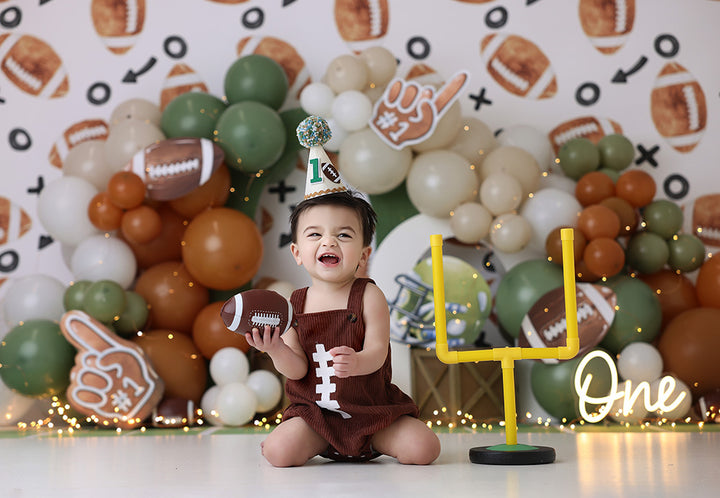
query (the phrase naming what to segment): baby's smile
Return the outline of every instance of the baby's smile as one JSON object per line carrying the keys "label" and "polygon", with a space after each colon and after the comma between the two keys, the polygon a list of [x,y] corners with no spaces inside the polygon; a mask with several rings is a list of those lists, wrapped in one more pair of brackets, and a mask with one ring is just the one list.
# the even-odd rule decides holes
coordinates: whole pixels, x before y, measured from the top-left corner
{"label": "baby's smile", "polygon": [[337,255],[330,253],[324,253],[318,258],[321,263],[328,266],[334,266],[338,264],[340,260],[340,259]]}

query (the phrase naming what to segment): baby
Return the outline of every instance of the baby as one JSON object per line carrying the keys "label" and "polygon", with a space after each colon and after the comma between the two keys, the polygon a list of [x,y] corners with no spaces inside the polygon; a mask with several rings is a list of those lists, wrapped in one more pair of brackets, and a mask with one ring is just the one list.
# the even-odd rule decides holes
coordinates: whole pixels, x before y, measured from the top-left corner
{"label": "baby", "polygon": [[291,403],[284,412],[283,422],[270,433],[263,444],[263,455],[274,467],[301,466],[316,455],[340,461],[365,461],[384,454],[397,458],[400,463],[425,465],[433,462],[440,453],[439,439],[430,428],[417,418],[418,409],[413,400],[391,382],[391,366],[389,334],[389,309],[384,295],[371,279],[358,277],[358,269],[365,269],[370,253],[377,215],[364,199],[345,191],[306,199],[298,204],[291,216],[292,253],[298,265],[303,265],[311,278],[312,286],[294,291],[291,300],[295,313],[294,326],[281,336],[270,327],[245,334],[250,345],[269,354],[276,369],[287,378],[286,391]]}

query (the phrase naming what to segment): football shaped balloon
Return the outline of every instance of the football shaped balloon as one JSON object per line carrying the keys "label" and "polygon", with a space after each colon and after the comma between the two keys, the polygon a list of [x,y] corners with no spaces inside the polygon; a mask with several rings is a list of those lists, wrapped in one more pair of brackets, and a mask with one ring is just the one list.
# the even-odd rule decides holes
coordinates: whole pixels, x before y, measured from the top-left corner
{"label": "football shaped balloon", "polygon": [[293,321],[293,309],[291,303],[277,292],[265,289],[252,289],[237,294],[226,301],[221,308],[221,316],[227,328],[232,331],[241,334],[249,332],[254,328],[263,329],[266,324],[284,333],[291,325]]}

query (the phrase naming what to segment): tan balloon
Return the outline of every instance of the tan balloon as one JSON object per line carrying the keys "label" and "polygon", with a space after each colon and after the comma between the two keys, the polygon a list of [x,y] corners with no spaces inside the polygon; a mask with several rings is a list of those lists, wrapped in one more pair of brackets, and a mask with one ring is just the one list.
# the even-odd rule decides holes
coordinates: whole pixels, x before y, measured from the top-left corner
{"label": "tan balloon", "polygon": [[140,98],[132,98],[121,103],[116,106],[113,111],[110,118],[110,128],[124,121],[133,119],[147,122],[159,126],[161,121],[162,114],[158,105],[148,100]]}
{"label": "tan balloon", "polygon": [[448,149],[461,155],[470,161],[479,170],[484,158],[493,150],[499,146],[498,142],[490,128],[481,120],[471,117],[464,117],[461,122],[460,130],[454,141],[449,145]]}
{"label": "tan balloon", "polygon": [[519,181],[511,175],[501,171],[489,174],[482,182],[480,187],[479,198],[482,204],[495,216],[505,213],[509,213],[518,208],[523,200],[523,196],[522,187]]}
{"label": "tan balloon", "polygon": [[515,253],[521,251],[529,243],[532,233],[532,229],[528,221],[522,216],[515,214],[505,214],[493,220],[490,232],[490,240],[494,247],[499,251],[507,253]]}
{"label": "tan balloon", "polygon": [[513,146],[501,146],[489,153],[482,163],[480,170],[480,176],[482,181],[492,173],[500,171],[510,174],[519,181],[523,189],[523,196],[524,198],[537,189],[540,182],[541,172],[540,168],[535,159],[530,153],[520,148]]}
{"label": "tan balloon", "polygon": [[327,68],[324,79],[327,85],[337,94],[341,93],[348,90],[356,90],[360,91],[364,90],[368,83],[368,69],[363,59],[353,55],[345,54],[337,57],[331,61]]}
{"label": "tan balloon", "polygon": [[363,50],[360,54],[360,58],[364,61],[368,71],[368,85],[374,85],[374,87],[384,87],[395,75],[397,67],[397,62],[395,57],[390,51],[383,47],[379,46],[374,46]]}
{"label": "tan balloon", "polygon": [[135,153],[143,149],[149,145],[165,138],[161,130],[155,125],[146,121],[138,120],[125,120],[112,127],[105,143],[105,161],[112,174],[122,169],[131,160]]}
{"label": "tan balloon", "polygon": [[453,212],[450,219],[450,226],[453,233],[459,241],[468,244],[475,244],[488,235],[493,218],[487,208],[480,204],[475,202],[469,202],[459,205]]}
{"label": "tan balloon", "polygon": [[460,103],[457,101],[452,104],[442,116],[430,137],[419,143],[412,145],[412,149],[417,152],[425,152],[440,149],[444,149],[452,143],[459,132],[462,118]]}
{"label": "tan balloon", "polygon": [[113,174],[107,166],[105,158],[105,144],[104,140],[90,140],[81,143],[71,149],[68,153],[64,162],[62,171],[64,175],[81,177],[91,183],[100,191],[106,190],[108,181]]}

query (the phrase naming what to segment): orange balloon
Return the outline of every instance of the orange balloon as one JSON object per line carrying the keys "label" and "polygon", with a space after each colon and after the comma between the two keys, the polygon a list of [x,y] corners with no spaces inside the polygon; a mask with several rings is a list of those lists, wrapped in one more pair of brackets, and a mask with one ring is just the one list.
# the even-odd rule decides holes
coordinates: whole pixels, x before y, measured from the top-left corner
{"label": "orange balloon", "polygon": [[122,218],[121,227],[122,234],[126,241],[130,241],[139,244],[144,244],[149,242],[159,236],[162,231],[162,220],[158,212],[149,206],[142,205],[125,212]]}
{"label": "orange balloon", "polygon": [[591,272],[602,277],[610,277],[619,273],[623,268],[625,261],[625,254],[623,249],[617,241],[611,238],[602,237],[590,241],[587,245],[583,255],[583,259],[588,269]]}
{"label": "orange balloon", "polygon": [[185,232],[182,250],[183,260],[189,272],[204,286],[218,290],[227,290],[237,288],[251,280],[260,267],[263,250],[262,239],[257,226],[247,215],[229,208],[214,208],[198,214],[189,224]]}
{"label": "orange balloon", "polygon": [[696,285],[697,295],[700,305],[704,307],[720,308],[720,258],[714,257],[706,260],[700,268],[697,276]]}
{"label": "orange balloon", "polygon": [[[561,231],[563,227],[558,227],[551,231],[546,238],[545,248],[549,260],[555,264],[562,265],[562,246]],[[574,259],[575,263],[581,260],[587,241],[582,232],[574,229],[574,238],[573,242],[574,252]]]}
{"label": "orange balloon", "polygon": [[582,206],[587,206],[598,203],[604,199],[615,195],[615,185],[612,179],[604,173],[597,171],[592,171],[582,176],[577,182],[575,190],[575,196]]}
{"label": "orange balloon", "polygon": [[639,222],[639,214],[635,208],[627,201],[619,197],[613,196],[602,200],[598,203],[613,210],[617,214],[620,221],[620,235],[630,235],[635,232],[636,229]]}
{"label": "orange balloon", "polygon": [[160,205],[156,208],[161,220],[161,231],[159,235],[149,242],[144,244],[139,244],[126,239],[126,241],[136,257],[138,267],[142,269],[148,268],[156,264],[167,261],[178,261],[182,259],[182,252],[181,243],[187,224],[186,219],[165,205]]}
{"label": "orange balloon", "polygon": [[148,324],[154,328],[170,329],[187,334],[191,334],[192,324],[196,316],[209,301],[209,290],[194,279],[182,263],[178,261],[171,261],[157,264],[146,270],[138,277],[134,290],[145,299],[150,307]]}
{"label": "orange balloon", "polygon": [[123,209],[131,209],[140,206],[145,198],[146,190],[146,186],[141,177],[131,171],[119,171],[112,176],[108,182],[108,192],[113,203],[117,206]]}
{"label": "orange balloon", "polygon": [[192,191],[184,196],[169,201],[169,205],[179,214],[188,218],[192,218],[204,210],[211,208],[223,206],[229,197],[231,184],[231,177],[228,167],[223,163],[211,176],[206,183],[196,188]]}
{"label": "orange balloon", "polygon": [[579,281],[591,283],[596,282],[601,279],[600,275],[594,273],[588,269],[584,259],[577,262],[575,269],[577,277]]}
{"label": "orange balloon", "polygon": [[629,170],[620,175],[616,184],[616,195],[626,200],[634,207],[643,207],[651,203],[656,193],[656,185],[654,179],[647,173],[641,170],[636,169]]}
{"label": "orange balloon", "polygon": [[107,231],[112,231],[120,228],[123,211],[112,203],[107,192],[100,192],[92,198],[88,206],[88,216],[92,224],[100,230]]}
{"label": "orange balloon", "polygon": [[580,213],[578,219],[578,230],[582,232],[588,240],[600,238],[608,238],[613,239],[618,236],[620,229],[620,220],[617,214],[611,208],[598,204],[584,208]]}
{"label": "orange balloon", "polygon": [[663,320],[663,326],[670,322],[677,315],[689,309],[699,307],[699,303],[694,285],[684,274],[680,274],[668,269],[664,269],[656,273],[647,275],[641,275],[640,278],[654,290],[660,302]]}
{"label": "orange balloon", "polygon": [[191,400],[198,406],[205,391],[207,383],[207,371],[205,359],[189,337],[171,330],[158,329],[137,335],[133,340],[144,352],[149,358],[155,370],[165,384],[164,398],[182,398]]}
{"label": "orange balloon", "polygon": [[211,303],[204,307],[196,317],[193,324],[192,331],[192,338],[195,344],[205,358],[210,359],[219,350],[226,347],[234,347],[246,353],[250,347],[243,334],[239,334],[231,331],[226,327],[221,317],[220,312],[224,302],[220,301]]}

